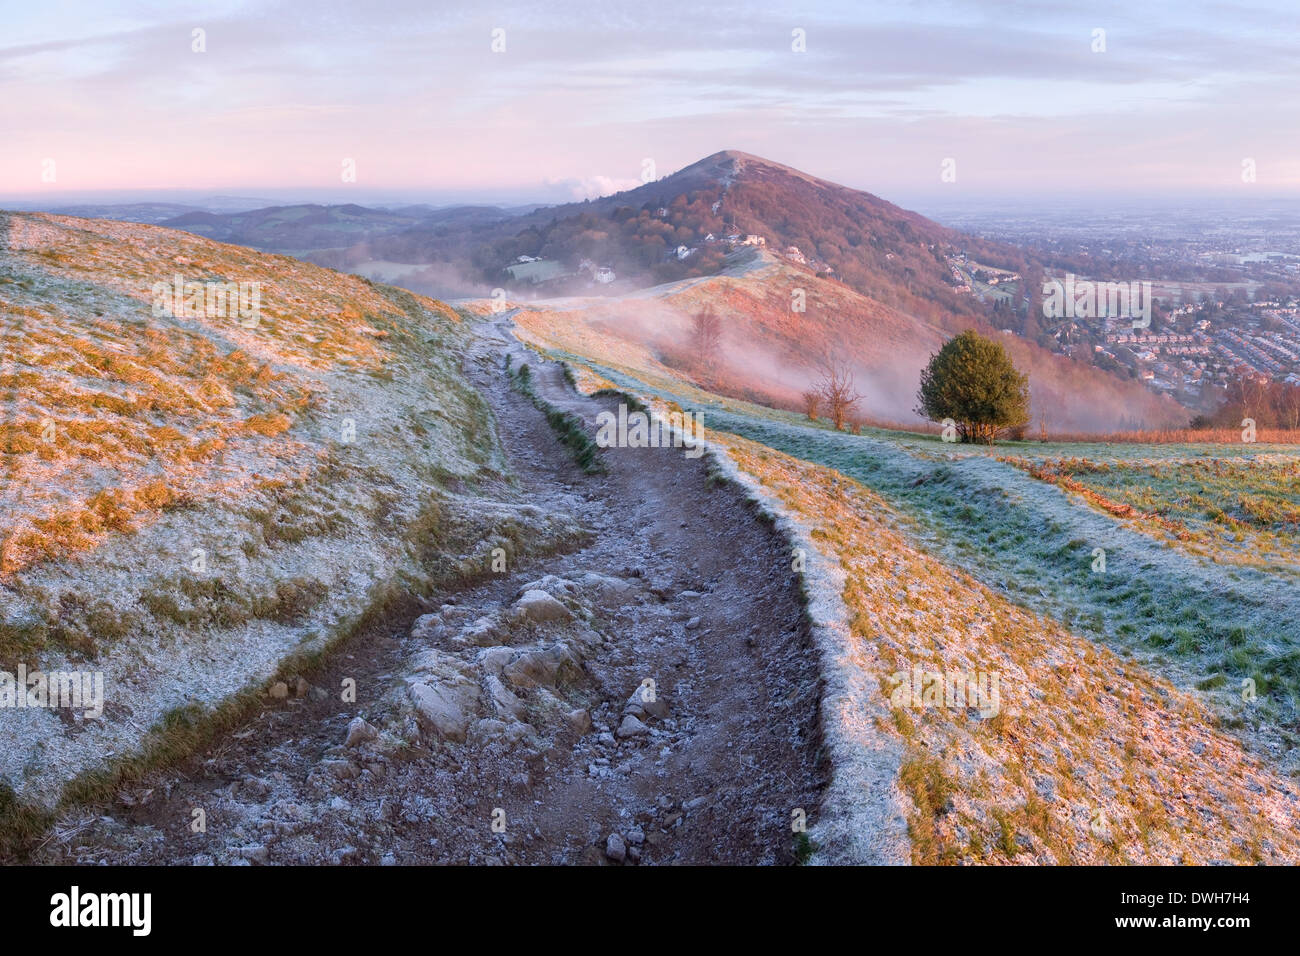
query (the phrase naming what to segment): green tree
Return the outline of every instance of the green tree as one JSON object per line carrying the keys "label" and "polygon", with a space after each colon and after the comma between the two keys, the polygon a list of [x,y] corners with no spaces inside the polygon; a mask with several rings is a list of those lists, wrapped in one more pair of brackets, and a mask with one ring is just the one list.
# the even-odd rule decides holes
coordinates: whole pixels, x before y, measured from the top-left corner
{"label": "green tree", "polygon": [[1019,372],[1000,343],[968,330],[946,342],[922,372],[917,412],[934,421],[953,420],[963,442],[992,444],[1000,430],[1023,427],[1029,420],[1028,377]]}

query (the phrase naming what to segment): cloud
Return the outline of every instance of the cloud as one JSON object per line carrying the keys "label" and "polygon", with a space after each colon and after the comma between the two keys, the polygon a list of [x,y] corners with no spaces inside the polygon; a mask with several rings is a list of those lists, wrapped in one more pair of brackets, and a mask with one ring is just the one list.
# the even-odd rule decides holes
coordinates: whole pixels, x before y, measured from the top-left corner
{"label": "cloud", "polygon": [[595,175],[583,178],[547,179],[544,184],[549,187],[562,189],[570,197],[575,200],[594,199],[638,187],[643,184],[638,180],[600,175]]}
{"label": "cloud", "polygon": [[[962,173],[956,189],[996,176],[1047,188],[1058,179],[1073,186],[1120,181],[1135,187],[1216,182],[1226,156],[1300,156],[1293,69],[1297,15],[1280,3],[1127,3],[885,2],[872,7],[836,0],[808,7],[761,1],[577,0],[555,9],[518,1],[477,8],[404,0],[245,3],[226,0],[217,10],[126,0],[110,12],[88,0],[20,8],[0,41],[0,183],[24,193],[37,188],[41,158],[59,159],[59,189],[209,184],[218,189],[337,185],[340,158],[357,157],[366,189],[542,187],[563,198],[592,198],[635,185],[642,158],[652,157],[663,174],[731,144],[873,192],[930,185],[941,157],[956,156]],[[192,52],[190,30],[207,29],[207,53]],[[1091,52],[1091,31],[1107,29],[1107,52]],[[806,30],[807,53],[790,50],[793,28]],[[506,30],[506,53],[491,52],[491,30]]]}

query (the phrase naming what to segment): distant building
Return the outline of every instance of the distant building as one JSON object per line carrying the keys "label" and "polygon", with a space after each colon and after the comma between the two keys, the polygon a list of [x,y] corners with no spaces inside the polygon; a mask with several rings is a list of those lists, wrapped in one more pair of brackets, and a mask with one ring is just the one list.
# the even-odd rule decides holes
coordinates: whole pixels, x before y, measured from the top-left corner
{"label": "distant building", "polygon": [[608,266],[601,266],[594,272],[594,277],[597,282],[604,283],[609,283],[615,281],[616,276],[614,270]]}
{"label": "distant building", "polygon": [[765,247],[766,243],[765,237],[752,234],[748,234],[745,238],[742,244],[748,246]]}

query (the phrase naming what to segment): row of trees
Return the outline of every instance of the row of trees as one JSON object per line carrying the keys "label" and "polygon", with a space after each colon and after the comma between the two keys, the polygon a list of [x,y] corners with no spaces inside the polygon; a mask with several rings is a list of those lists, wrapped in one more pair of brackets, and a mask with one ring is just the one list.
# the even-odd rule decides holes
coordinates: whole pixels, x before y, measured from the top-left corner
{"label": "row of trees", "polygon": [[1244,418],[1254,419],[1257,426],[1295,430],[1300,429],[1300,387],[1279,382],[1263,382],[1253,377],[1230,381],[1225,402],[1214,414],[1198,416],[1191,421],[1191,428],[1238,427]]}

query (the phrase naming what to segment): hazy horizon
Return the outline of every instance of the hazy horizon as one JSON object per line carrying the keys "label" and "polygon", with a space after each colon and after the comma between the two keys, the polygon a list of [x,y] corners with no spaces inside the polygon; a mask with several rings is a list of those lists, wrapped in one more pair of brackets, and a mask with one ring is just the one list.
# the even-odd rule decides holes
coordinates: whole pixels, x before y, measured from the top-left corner
{"label": "hazy horizon", "polygon": [[[246,208],[283,204],[358,205],[380,208],[422,204],[437,208],[467,205],[510,207],[537,205],[558,205],[580,201],[564,195],[548,195],[546,190],[523,187],[457,191],[443,190],[430,186],[380,192],[355,191],[341,187],[281,187],[257,185],[237,188],[142,188],[71,190],[38,190],[0,194],[0,207],[17,209],[84,204],[122,204],[151,202],[200,205],[205,201],[217,200],[256,203]],[[1300,193],[1253,191],[1248,195],[1232,190],[1210,191],[1128,192],[1100,189],[1095,191],[1027,193],[1016,191],[886,193],[867,185],[839,184],[870,193],[908,209],[995,205],[1014,205],[1041,209],[1056,203],[1066,207],[1103,202],[1121,208],[1148,205],[1225,203],[1300,202]],[[598,199],[641,185],[638,181],[620,189],[583,198]],[[800,168],[804,172],[822,179],[815,169]],[[664,177],[680,170],[664,170]]]}

